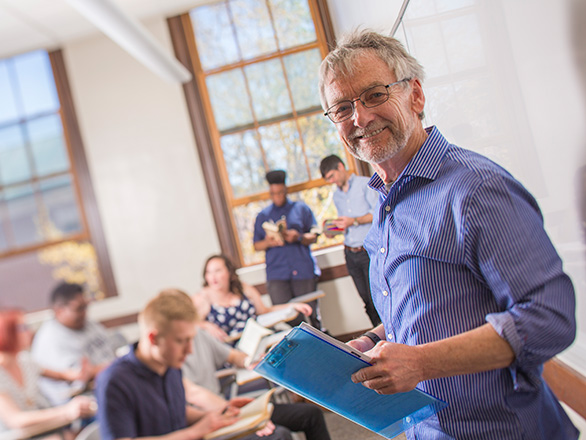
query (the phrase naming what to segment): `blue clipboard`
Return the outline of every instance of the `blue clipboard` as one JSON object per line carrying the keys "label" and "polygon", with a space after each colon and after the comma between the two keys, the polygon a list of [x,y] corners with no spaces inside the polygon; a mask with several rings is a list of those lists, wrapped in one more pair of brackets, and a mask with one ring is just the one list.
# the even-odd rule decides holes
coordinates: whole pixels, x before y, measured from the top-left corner
{"label": "blue clipboard", "polygon": [[392,438],[448,406],[445,402],[417,389],[407,392],[388,395],[381,395],[372,390],[351,381],[351,374],[369,365],[367,356],[303,323],[292,329],[284,339],[274,346],[254,370],[267,379],[288,389],[386,438]]}

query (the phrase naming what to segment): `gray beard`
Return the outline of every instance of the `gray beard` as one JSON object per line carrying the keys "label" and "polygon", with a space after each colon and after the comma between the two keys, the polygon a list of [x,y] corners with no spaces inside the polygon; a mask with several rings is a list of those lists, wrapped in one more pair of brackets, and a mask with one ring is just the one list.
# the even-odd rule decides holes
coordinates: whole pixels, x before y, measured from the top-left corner
{"label": "gray beard", "polygon": [[375,150],[367,150],[369,151],[359,150],[352,144],[349,149],[350,153],[360,160],[373,164],[377,164],[392,158],[406,146],[407,142],[413,131],[413,127],[410,127],[406,130],[402,132],[396,128],[391,126],[392,127],[387,127],[391,133],[392,139],[383,146]]}

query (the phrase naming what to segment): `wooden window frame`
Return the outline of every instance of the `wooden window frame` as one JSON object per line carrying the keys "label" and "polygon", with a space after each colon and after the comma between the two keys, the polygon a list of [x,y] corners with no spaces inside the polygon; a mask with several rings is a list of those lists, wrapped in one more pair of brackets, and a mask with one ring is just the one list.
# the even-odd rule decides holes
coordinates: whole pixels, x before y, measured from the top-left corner
{"label": "wooden window frame", "polygon": [[[229,180],[225,173],[220,146],[215,144],[210,131],[215,129],[215,123],[209,115],[213,114],[211,108],[207,108],[207,89],[205,85],[205,78],[194,73],[200,70],[193,30],[189,13],[167,19],[175,55],[192,73],[193,79],[183,86],[201,165],[222,252],[242,267],[243,262],[238,235],[233,219],[232,209],[235,201],[239,204],[246,203],[268,198],[268,192],[228,200]],[[317,47],[324,56],[335,44],[335,38],[326,0],[308,0],[318,39]],[[291,193],[324,185],[323,179],[315,181],[288,186]],[[348,165],[362,175],[367,175],[370,171],[366,163],[354,159],[354,162]]]}

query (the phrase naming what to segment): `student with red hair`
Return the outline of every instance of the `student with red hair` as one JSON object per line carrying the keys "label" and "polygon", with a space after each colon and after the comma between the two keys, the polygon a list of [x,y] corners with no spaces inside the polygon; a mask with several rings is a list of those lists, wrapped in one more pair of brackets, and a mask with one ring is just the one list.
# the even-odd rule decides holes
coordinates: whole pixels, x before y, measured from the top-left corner
{"label": "student with red hair", "polygon": [[[32,360],[28,351],[32,337],[31,333],[25,323],[23,312],[16,310],[0,310],[0,433],[12,430],[29,429],[39,428],[39,433],[42,426],[65,426],[77,419],[89,417],[94,415],[96,408],[95,402],[91,398],[80,396],[73,399],[66,404],[56,407],[51,407],[38,390],[37,383],[40,376],[69,381],[80,379],[85,373],[83,368],[77,371],[71,370],[59,372],[42,369]],[[43,438],[74,438],[74,434],[66,428]]]}

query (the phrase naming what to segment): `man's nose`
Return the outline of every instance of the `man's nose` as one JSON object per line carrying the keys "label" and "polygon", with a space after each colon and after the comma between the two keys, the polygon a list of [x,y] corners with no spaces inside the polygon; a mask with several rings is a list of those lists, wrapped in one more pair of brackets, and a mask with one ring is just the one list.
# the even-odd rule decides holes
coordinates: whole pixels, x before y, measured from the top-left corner
{"label": "man's nose", "polygon": [[374,111],[373,113],[373,108],[366,107],[363,102],[359,99],[354,101],[354,112],[352,116],[353,121],[355,126],[360,127],[366,127],[373,119]]}

